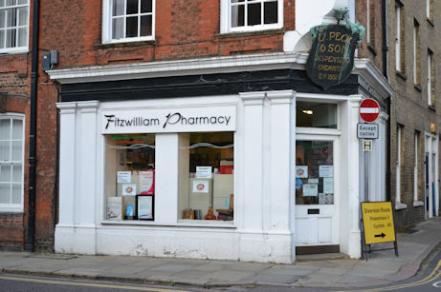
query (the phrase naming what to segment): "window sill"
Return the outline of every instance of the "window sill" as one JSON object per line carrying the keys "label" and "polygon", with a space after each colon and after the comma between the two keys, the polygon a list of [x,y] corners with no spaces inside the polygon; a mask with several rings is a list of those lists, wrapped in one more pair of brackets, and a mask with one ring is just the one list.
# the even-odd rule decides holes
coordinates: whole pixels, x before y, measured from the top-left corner
{"label": "window sill", "polygon": [[109,42],[105,42],[98,44],[94,46],[99,49],[112,48],[117,48],[132,47],[150,45],[152,46],[156,45],[156,40],[152,39],[151,40],[147,40],[127,41]]}
{"label": "window sill", "polygon": [[414,89],[421,93],[422,91],[421,85],[417,84],[414,84]]}
{"label": "window sill", "polygon": [[201,220],[178,220],[178,224],[165,224],[155,223],[154,221],[140,220],[123,220],[119,221],[105,220],[101,222],[102,225],[115,226],[138,226],[161,227],[186,227],[209,228],[236,228],[233,221],[223,221]]}
{"label": "window sill", "polygon": [[400,210],[407,209],[407,205],[403,203],[399,202],[396,202],[395,205],[395,210]]}
{"label": "window sill", "polygon": [[434,27],[434,23],[432,18],[426,17],[426,21],[433,27]]}
{"label": "window sill", "polygon": [[435,105],[431,104],[432,105],[428,105],[428,109],[434,112],[436,112],[436,110]]}
{"label": "window sill", "polygon": [[420,201],[414,201],[413,203],[413,207],[420,207],[424,206],[424,202]]}
{"label": "window sill", "polygon": [[396,71],[396,75],[402,79],[402,80],[406,81],[407,80],[407,76],[403,73],[399,71]]}
{"label": "window sill", "polygon": [[23,208],[5,207],[0,207],[0,215],[17,215],[22,214],[24,213]]}
{"label": "window sill", "polygon": [[28,54],[29,52],[28,48],[23,48],[25,49],[13,49],[9,50],[5,49],[0,50],[0,56],[18,55],[21,54]]}
{"label": "window sill", "polygon": [[221,38],[242,37],[252,36],[267,35],[281,34],[285,32],[283,28],[273,28],[271,29],[258,29],[254,30],[234,31],[229,31],[220,33],[216,35],[216,37]]}
{"label": "window sill", "polygon": [[375,48],[372,43],[368,43],[367,47],[368,49],[374,56],[375,57],[377,56],[377,52]]}

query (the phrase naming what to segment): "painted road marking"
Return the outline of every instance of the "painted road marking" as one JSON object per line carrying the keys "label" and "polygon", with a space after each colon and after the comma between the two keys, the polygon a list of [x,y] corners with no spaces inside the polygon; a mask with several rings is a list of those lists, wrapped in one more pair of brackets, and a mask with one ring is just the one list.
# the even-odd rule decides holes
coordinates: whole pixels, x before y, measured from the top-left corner
{"label": "painted road marking", "polygon": [[164,292],[190,292],[186,290],[180,290],[161,288],[139,287],[126,285],[108,284],[103,284],[80,282],[71,281],[51,280],[38,279],[26,278],[22,278],[18,276],[12,276],[0,275],[0,280],[6,280],[22,282],[26,282],[44,284],[49,284],[56,285],[88,287],[101,288],[118,289],[122,289],[136,291],[141,291]]}
{"label": "painted road marking", "polygon": [[[411,283],[404,284],[392,286],[381,288],[363,289],[358,291],[373,292],[384,291],[391,291],[400,289],[407,288],[415,287],[428,284],[432,282],[438,278],[441,277],[441,260],[440,260],[432,272],[426,277],[418,281]],[[436,283],[441,283],[441,281],[440,281]],[[351,290],[353,291],[357,291],[357,290]]]}
{"label": "painted road marking", "polygon": [[437,281],[439,282],[435,282],[433,285],[433,287],[437,288],[441,288],[441,281]]}

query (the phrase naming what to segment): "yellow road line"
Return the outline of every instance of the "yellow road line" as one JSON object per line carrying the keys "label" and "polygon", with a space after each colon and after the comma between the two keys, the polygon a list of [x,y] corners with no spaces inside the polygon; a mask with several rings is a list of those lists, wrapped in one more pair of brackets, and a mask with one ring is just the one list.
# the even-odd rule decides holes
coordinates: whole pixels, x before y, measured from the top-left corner
{"label": "yellow road line", "polygon": [[35,283],[46,284],[58,285],[73,286],[92,287],[97,288],[121,289],[137,291],[142,291],[165,292],[189,292],[184,290],[178,290],[162,288],[140,287],[125,285],[109,284],[105,284],[91,283],[71,281],[51,280],[38,279],[26,278],[22,278],[18,276],[8,276],[0,275],[0,280],[10,280],[14,281]]}
{"label": "yellow road line", "polygon": [[381,288],[366,289],[356,290],[351,290],[354,291],[374,292],[383,291],[389,291],[398,289],[414,287],[430,283],[431,282],[439,277],[441,277],[441,271],[439,272],[437,270],[441,268],[441,260],[440,260],[434,269],[429,275],[422,279],[418,281],[411,283],[404,284],[392,286]]}

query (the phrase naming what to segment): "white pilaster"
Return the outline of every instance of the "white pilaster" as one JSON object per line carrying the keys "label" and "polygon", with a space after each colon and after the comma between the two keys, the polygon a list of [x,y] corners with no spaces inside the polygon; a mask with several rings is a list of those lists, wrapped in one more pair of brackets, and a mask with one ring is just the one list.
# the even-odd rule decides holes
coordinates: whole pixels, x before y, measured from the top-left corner
{"label": "white pilaster", "polygon": [[59,221],[58,226],[73,226],[74,222],[74,217],[75,211],[74,207],[75,187],[74,179],[75,177],[75,138],[76,126],[75,121],[76,107],[76,103],[72,102],[67,103],[58,103],[57,106],[59,110],[60,125],[59,166]]}
{"label": "white pilaster", "polygon": [[78,165],[76,179],[74,180],[77,187],[75,194],[75,219],[76,227],[81,227],[76,234],[75,239],[76,249],[86,254],[96,254],[96,214],[97,210],[96,201],[98,194],[96,193],[97,185],[96,175],[97,171],[96,159],[97,157],[96,153],[97,149],[96,145],[97,139],[97,113],[98,101],[77,102],[77,124],[80,128],[77,128],[77,138],[75,143],[77,151],[76,164]]}
{"label": "white pilaster", "polygon": [[360,190],[361,192],[360,177],[361,164],[360,157],[360,145],[357,136],[357,124],[359,121],[359,104],[362,97],[357,95],[346,101],[341,105],[342,111],[342,117],[341,126],[343,135],[342,136],[343,143],[341,149],[341,155],[343,163],[342,167],[341,184],[343,186],[342,190],[340,222],[340,240],[342,252],[346,253],[353,258],[357,258],[361,257],[361,242],[360,219]]}
{"label": "white pilaster", "polygon": [[287,91],[276,91],[268,92],[267,96],[269,100],[269,108],[270,118],[267,119],[269,126],[264,140],[268,140],[270,146],[270,150],[268,154],[268,163],[264,169],[265,177],[269,177],[268,189],[265,193],[270,208],[268,208],[269,214],[267,223],[265,227],[271,230],[276,230],[290,233],[290,208],[293,203],[290,186],[294,182],[291,178],[291,160],[289,159],[291,154],[291,139],[296,130],[291,128],[291,121],[295,116],[295,112],[293,112],[291,107],[294,97],[294,91],[289,90]]}
{"label": "white pilaster", "polygon": [[269,100],[270,115],[269,122],[269,132],[267,136],[269,137],[270,149],[268,157],[269,165],[264,169],[265,173],[265,177],[269,178],[268,191],[264,193],[268,196],[269,213],[267,226],[271,232],[276,232],[287,235],[283,240],[285,243],[285,250],[281,250],[285,255],[290,257],[289,261],[294,261],[295,257],[295,241],[292,226],[296,224],[291,220],[294,214],[295,206],[294,196],[295,168],[295,156],[293,142],[295,146],[295,92],[290,89],[285,91],[273,91],[266,93]]}
{"label": "white pilaster", "polygon": [[155,165],[156,169],[155,192],[155,223],[167,225],[174,225],[177,223],[179,179],[178,173],[179,167],[179,135],[174,133],[172,134],[157,134],[155,144]]}
{"label": "white pilaster", "polygon": [[242,217],[240,229],[245,229],[249,231],[261,231],[263,227],[262,209],[263,209],[262,199],[263,187],[263,163],[262,159],[263,155],[263,137],[262,133],[263,125],[263,108],[265,92],[249,92],[240,94],[243,104],[242,140],[243,150],[242,162],[243,181],[241,193],[242,194],[241,203],[241,207]]}

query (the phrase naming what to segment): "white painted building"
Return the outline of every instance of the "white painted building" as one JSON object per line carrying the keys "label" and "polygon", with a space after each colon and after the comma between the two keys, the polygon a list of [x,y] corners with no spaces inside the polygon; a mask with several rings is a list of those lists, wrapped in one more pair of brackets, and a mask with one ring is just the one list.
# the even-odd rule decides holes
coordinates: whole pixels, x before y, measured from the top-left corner
{"label": "white painted building", "polygon": [[[312,26],[321,23],[337,1],[297,1],[297,30],[285,34],[285,52],[145,63],[111,65],[52,70],[49,76],[62,85],[61,94],[69,97],[56,105],[60,109],[59,220],[55,235],[55,250],[61,253],[137,255],[286,263],[292,263],[297,253],[328,251],[344,253],[355,259],[361,256],[360,203],[365,197],[378,201],[385,198],[387,113],[382,112],[380,122],[380,139],[376,140],[370,157],[369,194],[364,194],[364,172],[363,155],[356,131],[359,120],[359,102],[364,97],[371,96],[379,100],[386,111],[385,99],[391,94],[390,88],[380,72],[366,59],[356,59],[353,74],[335,93],[317,93],[303,76],[307,56],[302,49],[308,41],[304,36]],[[195,75],[194,95],[174,93],[172,97],[133,99],[131,90],[112,89],[113,82],[122,82],[135,87],[143,82],[154,85],[166,75],[171,85]],[[222,93],[224,87],[236,81],[262,83],[257,74],[271,76],[267,89]],[[108,95],[120,94],[123,99],[95,98],[92,87],[109,86]],[[154,172],[154,194],[144,190],[151,182],[147,177]],[[225,85],[217,73],[228,80]],[[132,191],[139,196],[129,198]],[[247,79],[241,79],[244,71]],[[215,89],[202,86],[213,85]]]}

